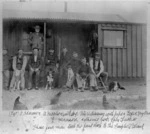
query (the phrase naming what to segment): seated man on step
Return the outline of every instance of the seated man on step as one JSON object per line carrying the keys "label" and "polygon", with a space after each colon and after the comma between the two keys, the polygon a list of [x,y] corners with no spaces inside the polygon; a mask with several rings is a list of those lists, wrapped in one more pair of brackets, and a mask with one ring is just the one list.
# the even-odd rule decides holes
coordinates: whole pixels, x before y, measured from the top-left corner
{"label": "seated man on step", "polygon": [[101,83],[105,85],[107,84],[108,73],[106,72],[104,72],[104,66],[102,60],[100,59],[100,55],[99,53],[95,53],[95,57],[94,58],[90,57],[89,62],[91,70],[90,79],[92,79],[92,81],[90,81],[90,90],[94,90],[95,87],[96,91],[98,89],[97,86],[97,80],[99,80],[104,83]]}

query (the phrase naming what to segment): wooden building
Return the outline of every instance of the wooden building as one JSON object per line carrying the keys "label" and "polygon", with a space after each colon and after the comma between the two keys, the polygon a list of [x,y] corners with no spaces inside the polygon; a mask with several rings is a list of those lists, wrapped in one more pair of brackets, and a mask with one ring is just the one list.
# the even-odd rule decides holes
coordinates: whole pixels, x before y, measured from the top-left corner
{"label": "wooden building", "polygon": [[[109,74],[110,77],[128,78],[141,78],[146,77],[146,31],[147,27],[145,22],[131,22],[127,20],[122,16],[114,14],[104,14],[84,13],[80,13],[66,12],[66,7],[64,4],[64,12],[60,11],[59,12],[53,11],[38,11],[35,7],[35,10],[31,12],[23,9],[30,5],[20,3],[8,8],[4,7],[3,12],[3,45],[7,46],[10,55],[14,55],[19,47],[21,46],[21,37],[25,29],[27,33],[33,32],[33,26],[38,24],[42,27],[41,31],[44,36],[44,55],[46,55],[48,44],[55,48],[56,54],[58,56],[60,56],[60,52],[62,47],[67,47],[71,56],[72,52],[74,51],[78,52],[80,57],[84,56],[88,57],[88,44],[89,34],[93,28],[97,30],[98,34],[98,50],[104,63],[105,69]],[[49,43],[48,41],[47,32],[50,28],[52,31],[52,36]],[[33,5],[29,7],[33,9]]]}

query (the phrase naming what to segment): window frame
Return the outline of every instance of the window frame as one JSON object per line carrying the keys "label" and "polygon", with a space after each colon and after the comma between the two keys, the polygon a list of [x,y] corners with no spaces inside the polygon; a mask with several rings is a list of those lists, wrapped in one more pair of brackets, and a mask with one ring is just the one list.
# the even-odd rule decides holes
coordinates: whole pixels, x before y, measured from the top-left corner
{"label": "window frame", "polygon": [[[105,48],[127,48],[127,43],[126,45],[127,39],[127,29],[126,28],[118,27],[103,27],[101,28],[102,32],[102,47]],[[123,33],[123,46],[104,46],[104,31],[122,31]]]}

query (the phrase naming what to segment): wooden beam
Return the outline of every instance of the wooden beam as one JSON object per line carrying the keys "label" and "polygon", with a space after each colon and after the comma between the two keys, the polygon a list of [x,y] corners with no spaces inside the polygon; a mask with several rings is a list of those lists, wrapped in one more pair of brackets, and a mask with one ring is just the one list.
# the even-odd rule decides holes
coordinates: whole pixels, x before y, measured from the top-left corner
{"label": "wooden beam", "polygon": [[46,55],[46,22],[44,22],[44,58]]}

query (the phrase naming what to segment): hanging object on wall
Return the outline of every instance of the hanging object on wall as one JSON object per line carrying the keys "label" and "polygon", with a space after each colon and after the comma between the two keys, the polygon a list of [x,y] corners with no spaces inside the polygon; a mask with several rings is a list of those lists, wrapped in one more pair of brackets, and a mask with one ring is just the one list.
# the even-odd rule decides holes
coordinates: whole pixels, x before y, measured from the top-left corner
{"label": "hanging object on wall", "polygon": [[96,31],[94,29],[91,33],[88,45],[89,49],[88,54],[89,52],[89,55],[93,57],[96,51],[97,53],[98,49],[98,35]]}

